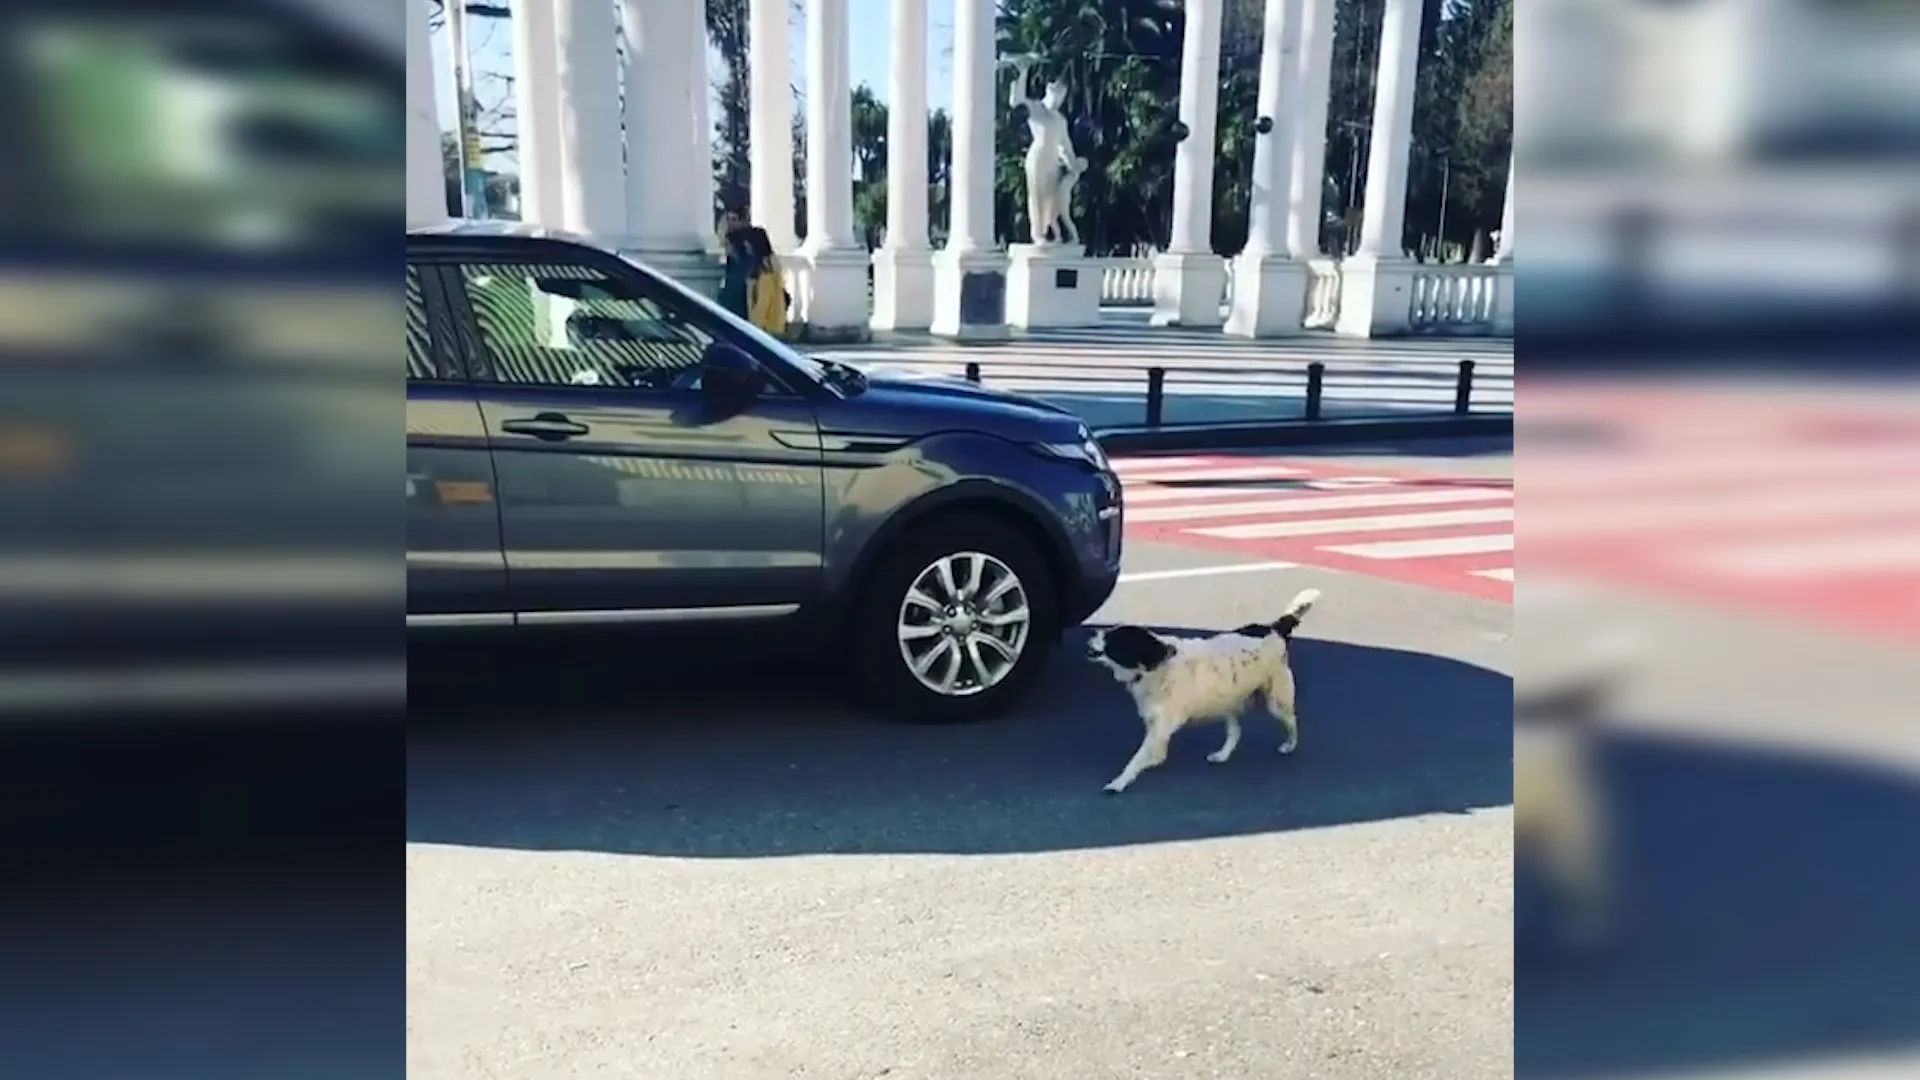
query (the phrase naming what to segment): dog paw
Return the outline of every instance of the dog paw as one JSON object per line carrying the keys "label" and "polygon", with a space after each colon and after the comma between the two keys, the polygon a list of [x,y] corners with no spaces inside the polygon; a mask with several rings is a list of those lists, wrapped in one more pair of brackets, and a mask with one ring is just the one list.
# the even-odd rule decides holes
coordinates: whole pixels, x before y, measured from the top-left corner
{"label": "dog paw", "polygon": [[1226,751],[1216,751],[1207,755],[1207,761],[1218,764],[1228,762],[1231,757],[1231,753]]}
{"label": "dog paw", "polygon": [[1294,753],[1297,748],[1297,741],[1289,741],[1280,745],[1278,749],[1279,754],[1284,755],[1290,755]]}
{"label": "dog paw", "polygon": [[1117,794],[1121,793],[1125,790],[1127,785],[1121,782],[1115,781],[1107,785],[1103,788],[1103,792],[1107,794]]}

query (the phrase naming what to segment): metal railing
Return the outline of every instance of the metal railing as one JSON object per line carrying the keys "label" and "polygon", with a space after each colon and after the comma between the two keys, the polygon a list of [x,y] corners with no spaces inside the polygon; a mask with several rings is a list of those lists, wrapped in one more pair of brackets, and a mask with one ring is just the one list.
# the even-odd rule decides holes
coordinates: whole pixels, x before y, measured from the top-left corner
{"label": "metal railing", "polygon": [[[1245,368],[1178,367],[1152,366],[1144,369],[1145,384],[1138,426],[1153,428],[1291,421],[1313,423],[1331,419],[1327,389],[1328,364],[1311,360],[1301,370],[1267,369],[1257,373],[1262,377],[1248,384],[1249,373]],[[1351,419],[1425,415],[1467,416],[1512,413],[1512,404],[1476,406],[1476,390],[1481,388],[1475,359],[1461,359],[1454,367],[1450,401],[1444,400],[1445,384],[1436,379],[1425,391],[1436,396],[1431,409],[1421,408],[1421,400],[1401,400],[1370,413],[1353,406],[1342,410]],[[1168,406],[1169,397],[1221,397],[1220,388],[1231,386],[1243,392],[1236,397],[1256,401],[1267,395],[1243,393],[1249,386],[1271,388],[1273,398],[1301,402],[1298,414],[1283,415],[1249,406],[1234,411],[1244,414],[1221,419],[1169,421]],[[1049,361],[1041,374],[1010,375],[1009,381],[1040,384],[1019,387],[1021,392],[1040,397],[1068,397],[1093,393],[1112,399],[1111,390],[1087,390],[1085,383],[1107,388],[1118,382],[1113,367],[1095,364],[1065,364]],[[989,372],[980,361],[965,362],[963,372],[966,382],[984,386]],[[1195,386],[1193,394],[1168,393],[1170,375]],[[1004,366],[1036,373],[1044,369],[1034,365],[1012,362]],[[1135,426],[1123,423],[1093,423],[1096,430]],[[1290,378],[1303,369],[1304,382],[1278,381],[1275,377]],[[1075,377],[1075,371],[1097,373]]]}

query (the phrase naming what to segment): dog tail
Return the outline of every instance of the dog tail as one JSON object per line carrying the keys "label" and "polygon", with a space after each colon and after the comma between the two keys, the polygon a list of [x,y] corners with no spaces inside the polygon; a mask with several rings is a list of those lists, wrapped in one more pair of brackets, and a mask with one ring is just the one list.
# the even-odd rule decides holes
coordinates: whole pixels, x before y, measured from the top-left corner
{"label": "dog tail", "polygon": [[1281,617],[1272,626],[1281,637],[1290,637],[1292,633],[1302,622],[1304,617],[1322,595],[1318,589],[1305,589],[1297,594]]}

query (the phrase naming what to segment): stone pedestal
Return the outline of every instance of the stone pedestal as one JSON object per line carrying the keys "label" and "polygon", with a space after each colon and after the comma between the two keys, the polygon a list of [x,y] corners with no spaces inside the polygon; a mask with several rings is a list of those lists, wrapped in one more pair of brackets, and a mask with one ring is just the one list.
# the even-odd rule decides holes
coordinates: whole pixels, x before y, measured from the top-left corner
{"label": "stone pedestal", "polygon": [[804,341],[819,343],[844,343],[864,341],[870,338],[867,276],[869,265],[869,255],[857,248],[810,248],[804,245],[794,258],[810,268],[804,280],[808,294],[804,299],[805,323],[796,330]]}
{"label": "stone pedestal", "polygon": [[668,249],[644,246],[637,241],[626,241],[615,245],[621,252],[644,263],[658,272],[705,296],[714,297],[718,295],[724,272],[723,262],[720,257],[709,251],[698,249],[678,248]]}
{"label": "stone pedestal", "polygon": [[874,283],[873,308],[870,323],[873,330],[927,330],[932,324],[934,313],[935,277],[932,251],[927,249],[896,249],[883,247],[873,255]]}
{"label": "stone pedestal", "polygon": [[1404,258],[1389,259],[1361,254],[1350,257],[1341,263],[1341,298],[1334,331],[1343,337],[1378,338],[1404,336],[1411,332],[1411,304],[1413,283],[1419,265]]}
{"label": "stone pedestal", "polygon": [[1026,329],[1080,327],[1098,325],[1100,304],[1100,268],[1086,257],[1084,248],[1072,244],[1018,244],[1010,246],[1007,282],[1007,324],[1015,328]]}
{"label": "stone pedestal", "polygon": [[1496,276],[1494,286],[1495,291],[1492,336],[1512,338],[1515,333],[1515,277],[1513,263],[1509,260],[1495,263]]}
{"label": "stone pedestal", "polygon": [[1235,259],[1230,310],[1225,325],[1225,333],[1239,337],[1256,338],[1294,336],[1304,332],[1305,307],[1311,276],[1310,266],[1279,251],[1243,256]]}
{"label": "stone pedestal", "polygon": [[1221,325],[1221,306],[1226,284],[1225,259],[1210,253],[1165,253],[1155,257],[1154,302],[1151,324],[1155,326],[1216,327]]}
{"label": "stone pedestal", "polygon": [[965,341],[998,341],[1007,338],[1006,313],[1006,283],[1008,263],[1004,254],[991,248],[968,251],[941,250],[934,257],[935,285],[934,317],[930,328],[933,334]]}

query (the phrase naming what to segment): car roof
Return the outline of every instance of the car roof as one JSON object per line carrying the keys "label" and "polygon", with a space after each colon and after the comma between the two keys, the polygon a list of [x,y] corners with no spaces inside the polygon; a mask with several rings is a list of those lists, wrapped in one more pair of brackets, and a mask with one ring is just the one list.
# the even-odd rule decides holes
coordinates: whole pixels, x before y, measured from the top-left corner
{"label": "car roof", "polygon": [[454,218],[427,224],[409,225],[406,236],[435,239],[448,238],[466,238],[476,240],[518,239],[541,239],[569,243],[611,254],[620,254],[616,247],[588,235],[520,221]]}

